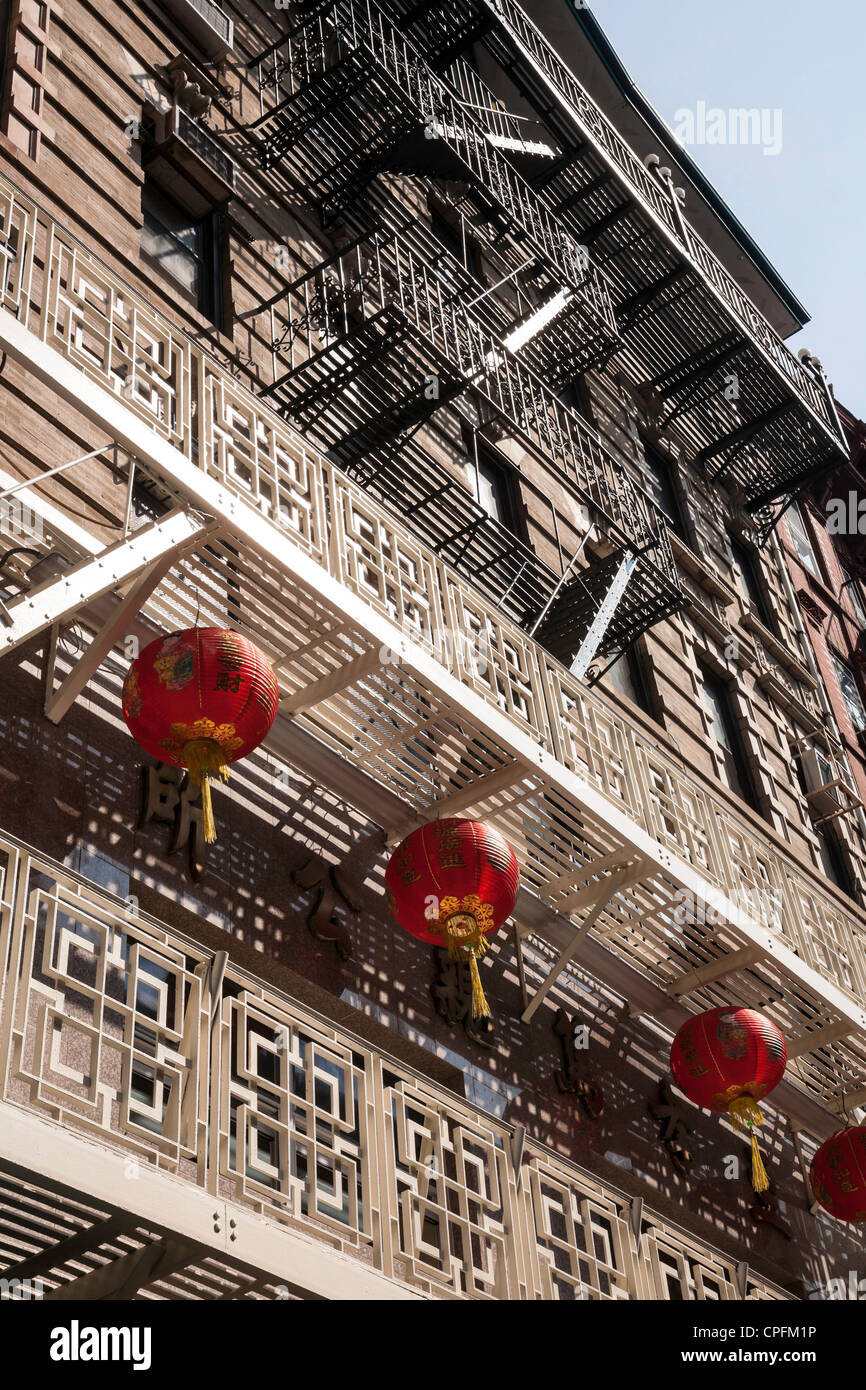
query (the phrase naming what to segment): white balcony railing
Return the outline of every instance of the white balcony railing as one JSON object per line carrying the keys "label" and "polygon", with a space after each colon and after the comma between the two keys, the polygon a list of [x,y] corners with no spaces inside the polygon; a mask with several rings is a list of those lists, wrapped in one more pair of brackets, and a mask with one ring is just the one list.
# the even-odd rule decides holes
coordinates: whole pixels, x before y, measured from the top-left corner
{"label": "white balcony railing", "polygon": [[[744,1288],[735,1261],[645,1207],[638,1227],[630,1218],[630,1198],[531,1141],[515,1163],[514,1128],[483,1113],[232,964],[215,970],[214,954],[14,840],[0,836],[0,1111],[44,1118],[72,1140],[82,1136],[154,1174],[164,1174],[299,1233],[427,1297],[478,1299],[783,1299],[791,1296],[751,1272]],[[47,1279],[58,1286],[81,1275],[84,1244],[77,1227],[76,1264],[67,1268],[61,1245],[46,1254]],[[41,1152],[13,1154],[39,1187]],[[87,1202],[123,1203],[124,1191],[93,1191]],[[8,1255],[0,1258],[3,1277],[16,1276]],[[142,1181],[120,1184],[132,1202]],[[335,1275],[332,1297],[346,1294]]]}
{"label": "white balcony railing", "polygon": [[[687,998],[692,1008],[710,1007],[732,996],[772,1014],[793,1047],[788,1079],[826,1110],[859,1104],[866,1076],[866,960],[864,922],[810,874],[561,665],[286,425],[265,405],[57,224],[1,180],[0,220],[8,267],[0,292],[0,344],[17,363],[82,410],[197,510],[214,515],[232,540],[225,559],[255,636],[277,665],[297,722],[337,758],[341,779],[350,771],[411,820],[441,814],[454,800],[494,817],[519,852],[526,895],[517,915],[559,948],[571,941],[595,892],[600,898],[590,937],[656,1000]],[[87,599],[69,578],[10,606],[13,624],[0,633],[7,650]],[[195,585],[213,590],[212,545],[198,566],[160,585],[144,609],[162,625],[196,621]],[[712,907],[712,918],[680,926],[683,893]],[[111,568],[96,560],[102,594],[111,590]],[[775,903],[770,922],[748,904]],[[215,620],[236,621],[230,603]]]}

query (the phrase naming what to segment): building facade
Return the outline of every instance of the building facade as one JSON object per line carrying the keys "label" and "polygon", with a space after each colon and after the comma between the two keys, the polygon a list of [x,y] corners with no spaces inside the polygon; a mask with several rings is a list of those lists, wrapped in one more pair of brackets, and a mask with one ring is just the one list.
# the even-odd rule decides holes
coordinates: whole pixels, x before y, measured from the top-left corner
{"label": "building facade", "polygon": [[[207,0],[140,0],[101,7],[13,0],[7,8],[0,149],[2,458],[1,667],[0,1163],[8,1228],[0,1273],[71,1298],[805,1299],[859,1287],[863,1240],[814,1206],[807,1173],[815,1148],[866,1104],[864,836],[855,810],[822,822],[801,765],[808,748],[846,777],[775,524],[806,483],[841,466],[849,447],[822,370],[784,347],[804,311],[648,111],[627,102],[590,17],[549,0],[524,10],[510,0],[350,0],[218,7]],[[133,744],[119,697],[130,661],[158,634],[201,624],[240,630],[266,652],[281,686],[272,734],[215,796],[220,838],[206,845],[196,789]],[[491,822],[508,838],[522,866],[517,910],[480,966],[493,1017],[473,1020],[466,968],[400,931],[385,908],[382,876],[392,848],[416,825],[451,814]],[[770,1192],[752,1192],[743,1135],[682,1099],[668,1076],[670,1037],[690,1014],[728,1002],[760,1008],[786,1035],[789,1062],[762,1129]]]}
{"label": "building facade", "polygon": [[[866,600],[863,537],[866,531],[863,466],[866,426],[842,407],[838,412],[849,442],[850,459],[838,469],[811,484],[787,513],[783,536],[786,559],[811,650],[811,666],[826,694],[827,723],[835,744],[840,780],[820,761],[803,767],[817,820],[828,828],[855,815],[863,829],[862,806],[866,798],[866,709],[862,696],[864,630],[866,626]],[[837,854],[835,829],[824,859],[828,875],[848,892],[853,889],[849,866]]]}

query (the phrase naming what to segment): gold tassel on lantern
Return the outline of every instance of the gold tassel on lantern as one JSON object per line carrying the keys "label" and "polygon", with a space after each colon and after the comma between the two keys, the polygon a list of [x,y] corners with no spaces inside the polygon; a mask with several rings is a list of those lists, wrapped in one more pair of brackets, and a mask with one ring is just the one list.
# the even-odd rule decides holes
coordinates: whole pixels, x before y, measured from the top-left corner
{"label": "gold tassel on lantern", "polygon": [[216,742],[206,737],[187,741],[183,747],[183,759],[189,773],[191,783],[201,788],[204,836],[206,843],[211,844],[216,841],[216,829],[211,796],[210,779],[213,774],[217,774],[224,783],[228,781],[229,773],[224,752]]}
{"label": "gold tassel on lantern", "polygon": [[749,1131],[752,1155],[752,1187],[758,1193],[767,1191],[769,1187],[769,1178],[763,1162],[754,1128],[764,1122],[764,1118],[754,1098],[747,1092],[729,1102],[728,1107],[735,1130],[744,1128]]}
{"label": "gold tassel on lantern", "polygon": [[441,900],[439,916],[434,927],[444,935],[449,955],[453,959],[469,963],[472,986],[472,1018],[490,1017],[490,1010],[483,989],[478,964],[478,957],[487,951],[488,945],[483,928],[492,924],[492,909],[475,895],[470,895],[461,899],[447,897]]}
{"label": "gold tassel on lantern", "polygon": [[479,952],[471,949],[469,953],[470,972],[472,983],[472,1008],[473,1018],[489,1017],[490,1011],[482,986],[477,959]]}

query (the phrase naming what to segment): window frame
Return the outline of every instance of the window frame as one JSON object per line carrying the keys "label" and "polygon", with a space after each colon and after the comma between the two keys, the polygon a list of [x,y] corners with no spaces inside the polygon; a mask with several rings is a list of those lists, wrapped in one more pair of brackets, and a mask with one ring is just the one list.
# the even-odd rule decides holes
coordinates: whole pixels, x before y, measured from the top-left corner
{"label": "window frame", "polygon": [[[518,500],[510,469],[495,456],[494,448],[478,437],[477,431],[473,431],[468,454],[470,477],[470,492],[474,500],[491,520],[518,539],[522,539],[518,518]],[[498,510],[494,513],[486,507],[480,495],[480,483],[484,468],[488,468],[488,479]]]}
{"label": "window frame", "polygon": [[[710,666],[700,664],[701,698],[704,711],[709,718],[716,749],[716,755],[725,770],[724,784],[728,790],[757,813],[761,813],[756,780],[750,763],[748,751],[737,721],[729,683]],[[707,691],[708,684],[718,692],[719,700],[712,706]],[[727,746],[718,736],[716,712],[723,731],[731,747]],[[735,784],[730,781],[731,766],[734,774]]]}
{"label": "window frame", "polygon": [[[854,672],[848,664],[834,652],[830,651],[830,658],[841,696],[847,712],[849,720],[856,734],[866,731],[866,705]],[[845,692],[846,686],[841,673],[849,678],[857,699],[861,722],[858,723],[853,714],[851,705]]]}
{"label": "window frame", "polygon": [[855,620],[861,631],[866,631],[866,603],[861,593],[858,580],[845,566],[840,563],[840,567],[843,577],[843,582],[841,588],[843,595],[847,590],[850,606],[854,613]]}
{"label": "window frame", "polygon": [[642,439],[641,443],[646,469],[662,494],[669,499],[672,516],[657,494],[656,487],[651,485],[649,491],[656,504],[665,516],[672,530],[684,543],[689,544],[689,532],[687,514],[676,484],[675,466],[672,460],[647,439]]}
{"label": "window frame", "polygon": [[[199,217],[191,213],[155,180],[146,178],[142,186],[142,225],[140,241],[141,255],[160,275],[164,277],[206,318],[218,329],[222,329],[223,307],[222,278],[222,238],[220,212],[214,208]],[[193,292],[145,246],[145,237],[148,232],[148,215],[182,252],[186,252],[195,262],[197,270],[197,288]],[[176,211],[195,235],[195,251],[185,245],[176,230],[166,225],[159,213],[158,203],[164,204],[167,211]]]}
{"label": "window frame", "polygon": [[[814,577],[823,583],[825,578],[818,554],[803,511],[795,499],[789,505],[784,514],[797,558],[804,568],[810,572]],[[791,522],[792,513],[797,519],[802,535],[798,536],[797,532]],[[804,541],[808,551],[809,559],[805,558],[800,547],[800,541]]]}
{"label": "window frame", "polygon": [[649,679],[645,664],[645,657],[636,643],[632,643],[607,669],[608,676],[620,662],[625,662],[633,695],[628,694],[611,680],[612,689],[621,697],[629,701],[651,718],[655,718],[655,703],[652,697]]}
{"label": "window frame", "polygon": [[[729,532],[728,539],[733,562],[732,566],[741,596],[748,602],[767,629],[775,633],[776,629],[776,622],[768,601],[768,593],[762,582],[762,577],[756,552],[745,543],[740,536]],[[739,583],[739,574],[743,575],[743,584]]]}

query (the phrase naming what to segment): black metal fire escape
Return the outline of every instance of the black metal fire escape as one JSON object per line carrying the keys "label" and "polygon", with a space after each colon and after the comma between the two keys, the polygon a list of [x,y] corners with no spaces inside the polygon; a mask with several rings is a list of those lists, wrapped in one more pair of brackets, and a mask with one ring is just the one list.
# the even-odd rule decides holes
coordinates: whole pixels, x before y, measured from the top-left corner
{"label": "black metal fire escape", "polygon": [[[506,608],[568,665],[575,659],[607,598],[603,626],[589,654],[617,655],[648,627],[683,604],[663,517],[650,498],[636,487],[583,421],[467,307],[471,278],[440,248],[438,265],[418,248],[411,228],[404,233],[364,237],[302,277],[259,309],[275,316],[282,371],[266,392],[299,429],[364,486],[409,519],[414,531]],[[469,392],[484,402],[492,423],[491,444],[505,436],[555,469],[576,500],[587,505],[600,543],[589,564],[574,570],[563,584],[504,528],[491,521],[460,481],[415,444],[411,435],[442,406]]]}
{"label": "black metal fire escape", "polygon": [[[271,316],[278,371],[266,391],[289,418],[359,482],[408,519],[413,530],[562,659],[583,674],[597,655],[613,659],[651,625],[684,604],[662,514],[554,391],[615,350],[617,335],[605,280],[582,247],[517,169],[556,162],[559,150],[501,110],[475,74],[464,71],[462,90],[442,82],[373,0],[332,0],[307,6],[300,24],[256,59],[263,109],[251,132],[265,170],[305,193],[328,220],[374,229],[256,309]],[[417,433],[442,405],[481,401],[489,426],[556,469],[575,497],[588,506],[595,530],[580,562],[558,577],[479,505],[456,477],[418,445]],[[518,306],[475,281],[378,181],[379,174],[432,179],[519,286]]]}
{"label": "black metal fire escape", "polygon": [[379,173],[402,174],[438,181],[456,204],[465,203],[476,231],[518,265],[522,262],[533,281],[538,301],[555,307],[564,341],[578,348],[573,362],[562,363],[571,378],[590,361],[601,362],[618,346],[618,334],[606,284],[588,254],[506,156],[515,143],[499,121],[485,119],[433,73],[416,50],[371,0],[332,0],[255,60],[262,98],[262,114],[250,129],[264,169],[287,178],[318,206],[326,223],[340,214],[359,230],[378,224],[377,210],[370,208],[366,192]]}
{"label": "black metal fire escape", "polygon": [[561,155],[529,175],[560,221],[589,249],[608,282],[624,347],[619,358],[642,391],[661,433],[675,422],[710,480],[723,480],[737,488],[765,538],[791,499],[809,482],[839,465],[846,455],[845,441],[826,382],[792,355],[738,285],[686,222],[670,180],[647,169],[604,117],[550,44],[513,0],[384,0],[381,4],[448,83],[459,90],[466,67],[457,60],[472,44],[481,43],[545,124]]}

